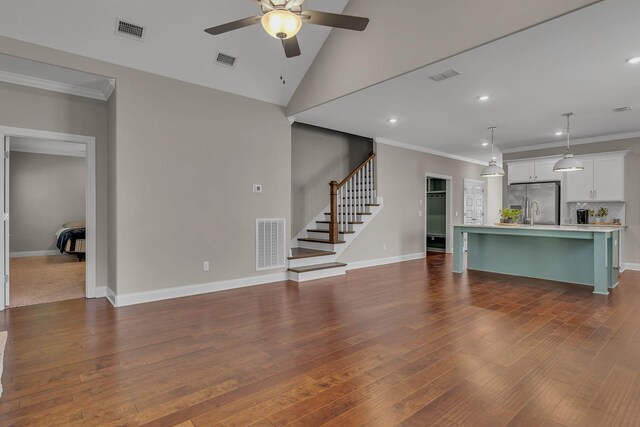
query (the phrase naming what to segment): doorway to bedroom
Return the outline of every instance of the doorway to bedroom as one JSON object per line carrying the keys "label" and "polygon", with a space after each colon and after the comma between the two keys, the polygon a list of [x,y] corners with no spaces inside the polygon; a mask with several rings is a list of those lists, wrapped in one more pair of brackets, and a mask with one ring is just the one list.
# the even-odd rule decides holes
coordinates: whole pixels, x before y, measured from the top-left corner
{"label": "doorway to bedroom", "polygon": [[8,239],[5,249],[9,254],[5,267],[9,273],[10,283],[8,298],[11,308],[86,297],[86,209],[87,179],[86,144],[24,137],[5,137],[5,191],[5,212],[10,214],[4,219],[8,225]]}

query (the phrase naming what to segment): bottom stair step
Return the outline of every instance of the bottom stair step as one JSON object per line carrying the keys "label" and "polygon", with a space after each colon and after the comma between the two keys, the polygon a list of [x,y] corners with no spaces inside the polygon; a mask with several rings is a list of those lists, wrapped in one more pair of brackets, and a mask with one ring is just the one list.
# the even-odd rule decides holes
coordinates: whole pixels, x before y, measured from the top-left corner
{"label": "bottom stair step", "polygon": [[326,251],[318,250],[303,248],[292,248],[292,252],[290,257],[287,258],[290,260],[309,258],[325,256],[330,255],[335,255],[337,252],[330,251]]}
{"label": "bottom stair step", "polygon": [[287,270],[296,273],[306,273],[316,271],[348,266],[344,263],[335,262],[333,263],[319,264],[315,265],[303,266],[305,267],[290,268]]}
{"label": "bottom stair step", "polygon": [[347,264],[336,262],[330,262],[332,263],[327,263],[303,266],[288,269],[288,279],[296,282],[303,282],[325,278],[345,275],[346,273]]}

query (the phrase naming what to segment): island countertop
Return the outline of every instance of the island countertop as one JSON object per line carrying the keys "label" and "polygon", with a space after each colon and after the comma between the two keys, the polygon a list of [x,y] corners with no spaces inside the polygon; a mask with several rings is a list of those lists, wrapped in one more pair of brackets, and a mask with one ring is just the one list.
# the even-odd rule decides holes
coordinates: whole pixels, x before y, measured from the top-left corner
{"label": "island countertop", "polygon": [[477,228],[518,230],[535,230],[558,231],[568,231],[591,232],[597,232],[608,233],[621,230],[625,228],[624,226],[615,226],[583,225],[533,225],[533,226],[525,224],[511,225],[502,225],[493,224],[489,225],[454,225],[454,227],[473,228]]}

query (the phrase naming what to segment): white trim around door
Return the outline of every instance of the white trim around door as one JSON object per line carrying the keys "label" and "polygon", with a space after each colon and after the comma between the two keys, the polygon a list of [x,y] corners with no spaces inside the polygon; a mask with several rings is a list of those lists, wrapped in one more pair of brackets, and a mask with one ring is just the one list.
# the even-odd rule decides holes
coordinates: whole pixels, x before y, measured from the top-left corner
{"label": "white trim around door", "polygon": [[[86,184],[86,298],[94,298],[105,295],[98,295],[97,288],[96,257],[97,244],[96,240],[97,236],[96,185],[96,137],[62,133],[11,127],[0,126],[0,140],[4,141],[4,137],[20,137],[53,141],[57,141],[70,142],[84,144],[86,148],[86,163],[87,167]],[[8,274],[5,270],[4,263],[2,263],[2,275]],[[2,188],[4,189],[4,177],[2,177]],[[4,303],[0,306],[0,310],[4,309]]]}

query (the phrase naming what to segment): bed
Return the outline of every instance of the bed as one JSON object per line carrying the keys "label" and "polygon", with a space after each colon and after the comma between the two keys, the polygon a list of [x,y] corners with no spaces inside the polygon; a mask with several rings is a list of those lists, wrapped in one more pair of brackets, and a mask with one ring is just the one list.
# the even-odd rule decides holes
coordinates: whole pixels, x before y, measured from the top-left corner
{"label": "bed", "polygon": [[84,221],[74,221],[63,225],[56,233],[56,245],[61,253],[77,256],[80,263],[86,259],[86,230]]}

